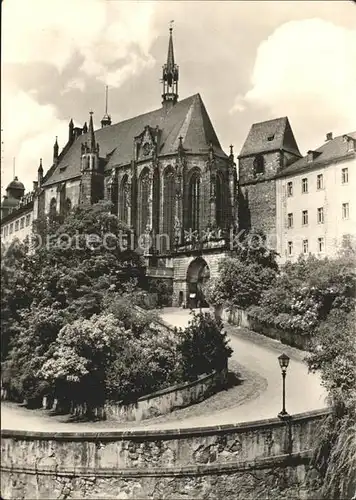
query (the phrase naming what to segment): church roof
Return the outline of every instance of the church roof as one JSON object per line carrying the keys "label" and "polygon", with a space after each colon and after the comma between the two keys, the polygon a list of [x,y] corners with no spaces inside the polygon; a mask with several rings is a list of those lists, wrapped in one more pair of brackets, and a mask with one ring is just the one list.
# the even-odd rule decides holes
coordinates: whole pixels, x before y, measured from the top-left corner
{"label": "church roof", "polygon": [[287,117],[283,117],[253,124],[240,153],[239,158],[242,157],[266,152],[280,150],[287,151],[301,157],[299,149]]}
{"label": "church roof", "polygon": [[[212,143],[214,151],[217,156],[228,158],[222,149],[200,94],[196,94],[176,103],[173,107],[162,106],[158,109],[97,130],[95,132],[95,141],[100,145],[100,157],[109,156],[105,169],[110,171],[112,167],[130,164],[133,158],[134,138],[142,133],[146,125],[154,128],[158,126],[161,131],[159,150],[159,156],[167,155],[178,152],[179,136],[183,136],[183,147],[190,153],[200,154],[208,152],[210,143]],[[78,177],[80,173],[81,151],[81,144],[89,140],[89,132],[78,137],[65,153],[60,158],[58,164],[51,174],[47,176],[44,186]]]}
{"label": "church roof", "polygon": [[333,139],[327,141],[322,146],[315,150],[316,155],[313,161],[308,161],[308,155],[305,156],[299,159],[289,166],[282,170],[278,177],[282,177],[325,166],[331,163],[355,156],[355,151],[349,150],[347,138],[353,138],[356,142],[356,132],[352,132],[348,134],[338,136]]}

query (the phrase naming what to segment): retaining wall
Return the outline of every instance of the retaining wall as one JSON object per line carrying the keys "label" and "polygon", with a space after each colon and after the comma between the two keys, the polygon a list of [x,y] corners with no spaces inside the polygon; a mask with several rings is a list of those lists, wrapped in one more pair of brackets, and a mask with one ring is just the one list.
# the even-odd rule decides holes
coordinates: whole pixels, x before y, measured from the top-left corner
{"label": "retaining wall", "polygon": [[317,491],[311,490],[307,480],[308,465],[317,427],[327,411],[322,410],[296,415],[286,422],[277,418],[248,423],[200,428],[153,431],[138,431],[87,433],[45,433],[4,430],[2,434],[1,466],[2,470],[2,497],[8,499],[99,499],[204,499],[222,498],[236,500],[287,498],[317,498]]}
{"label": "retaining wall", "polygon": [[[210,374],[200,376],[197,380],[169,387],[151,394],[143,396],[133,403],[127,404],[123,404],[112,402],[108,402],[103,406],[94,410],[95,415],[103,419],[107,418],[121,422],[138,421],[166,414],[178,409],[186,407],[199,402],[205,399],[223,388],[227,381],[227,369],[220,371],[215,371]],[[78,416],[86,414],[86,406],[77,404],[72,408],[71,413]]]}
{"label": "retaining wall", "polygon": [[296,348],[307,351],[308,349],[309,337],[301,335],[297,333],[277,328],[273,326],[267,325],[261,322],[257,319],[249,315],[245,310],[237,308],[230,310],[218,308],[216,309],[215,314],[231,324],[249,329],[274,339],[278,340],[283,343]]}

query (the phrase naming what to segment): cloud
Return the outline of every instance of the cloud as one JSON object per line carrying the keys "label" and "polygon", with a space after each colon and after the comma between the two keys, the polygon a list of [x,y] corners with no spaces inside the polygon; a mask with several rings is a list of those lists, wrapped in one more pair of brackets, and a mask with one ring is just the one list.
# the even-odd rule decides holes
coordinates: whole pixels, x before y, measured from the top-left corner
{"label": "cloud", "polygon": [[[62,148],[67,140],[68,128],[67,123],[57,118],[57,111],[53,105],[41,105],[29,94],[14,88],[6,88],[6,98],[2,102],[2,114],[7,125],[2,134],[2,140],[4,144],[4,165],[12,165],[12,156],[16,158],[16,174],[25,185],[26,189],[31,189],[33,180],[35,180],[39,159],[43,158],[45,170],[49,168],[52,163],[52,147],[56,135]],[[3,189],[12,179],[12,169],[8,168],[2,175],[2,185]]]}
{"label": "cloud", "polygon": [[[64,146],[67,139],[67,121],[61,120],[61,103],[71,91],[90,92],[95,80],[118,88],[127,80],[155,63],[149,51],[157,33],[152,26],[156,3],[152,2],[85,0],[10,0],[3,3],[2,64],[3,87],[2,100],[2,137],[4,151],[2,161],[7,171],[2,173],[2,188],[6,187],[12,176],[12,158],[16,156],[16,172],[29,190],[32,185],[40,157],[42,156],[45,170],[52,164],[52,147],[55,136],[59,136],[60,146]],[[54,68],[60,73],[61,89],[51,80],[46,81],[46,87],[53,90],[53,95],[45,97],[35,85],[25,92],[20,79],[13,80],[14,68],[39,68],[38,62]]]}
{"label": "cloud", "polygon": [[113,86],[120,86],[126,78],[154,63],[149,51],[156,34],[152,27],[155,2],[113,2],[98,0],[36,0],[32,2],[21,0],[11,0],[3,4],[3,63],[28,64],[32,62],[42,62],[53,65],[61,72],[75,55],[79,55],[84,59],[79,70],[88,76],[109,83]]}
{"label": "cloud", "polygon": [[296,129],[303,137],[303,130],[308,124],[309,142],[313,134],[320,139],[320,134],[324,136],[328,129],[341,133],[355,129],[356,106],[356,68],[354,62],[356,58],[356,30],[347,29],[320,19],[309,19],[300,21],[293,21],[283,24],[259,45],[252,75],[252,86],[243,96],[238,95],[230,112],[237,112],[252,107],[267,108],[273,117],[289,115]]}

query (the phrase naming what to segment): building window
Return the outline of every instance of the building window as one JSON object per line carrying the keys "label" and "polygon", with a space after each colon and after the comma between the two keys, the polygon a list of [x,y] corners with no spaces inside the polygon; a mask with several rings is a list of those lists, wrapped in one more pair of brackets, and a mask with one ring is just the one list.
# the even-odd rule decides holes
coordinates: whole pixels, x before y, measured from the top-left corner
{"label": "building window", "polygon": [[128,215],[129,197],[130,193],[129,192],[129,185],[128,176],[126,173],[123,178],[121,183],[120,196],[120,218],[123,223],[128,224]]}
{"label": "building window", "polygon": [[152,183],[153,181],[152,192],[152,228],[155,234],[159,234],[160,206],[160,189],[161,191],[160,182],[160,175],[158,167],[155,167],[153,174],[153,178]]}
{"label": "building window", "polygon": [[348,183],[348,169],[347,167],[342,169],[342,184],[344,184]]}
{"label": "building window", "polygon": [[216,187],[215,191],[216,199],[216,225],[221,228],[224,227],[224,222],[226,222],[224,219],[224,190],[223,188],[224,184],[223,180],[222,175],[221,173],[217,173],[216,178]]}
{"label": "building window", "polygon": [[323,174],[318,174],[317,177],[317,189],[319,190],[323,189],[324,185],[323,187]]}
{"label": "building window", "polygon": [[11,223],[10,226],[9,234],[11,235],[13,232],[13,223]]}
{"label": "building window", "polygon": [[303,241],[303,253],[304,255],[308,254],[308,240],[306,239],[304,240]]}
{"label": "building window", "polygon": [[303,210],[302,213],[302,224],[303,226],[308,225],[308,210]]}
{"label": "building window", "polygon": [[31,216],[29,213],[26,217],[26,227],[30,225]]}
{"label": "building window", "polygon": [[151,187],[151,181],[149,171],[150,170],[146,169],[141,173],[139,185],[139,204],[140,208],[139,215],[140,213],[139,222],[139,227],[140,235],[145,234],[146,228],[150,228],[149,211],[149,202]]}
{"label": "building window", "polygon": [[294,242],[290,241],[288,243],[288,256],[291,256],[293,252],[293,243]]}
{"label": "building window", "polygon": [[19,221],[18,219],[15,223],[15,232],[19,230]]}
{"label": "building window", "polygon": [[317,222],[320,224],[324,223],[324,212],[323,207],[321,207],[317,209]]}
{"label": "building window", "polygon": [[293,226],[293,213],[288,213],[288,219],[287,224],[288,228],[292,228]]}
{"label": "building window", "polygon": [[293,181],[292,183],[291,181],[287,183],[287,196],[289,197],[293,196]]}
{"label": "building window", "polygon": [[57,212],[57,202],[55,198],[52,198],[50,204],[49,209],[49,213],[50,219],[52,219],[56,216]]}
{"label": "building window", "polygon": [[23,229],[25,224],[25,219],[23,216],[20,221],[20,229]]}
{"label": "building window", "polygon": [[308,193],[308,180],[307,178],[303,178],[302,181],[302,193]]}
{"label": "building window", "polygon": [[193,231],[199,231],[199,226],[200,204],[200,173],[194,172],[191,177],[189,185],[189,228]]}
{"label": "building window", "polygon": [[343,203],[342,206],[342,218],[345,219],[349,219],[349,203]]}
{"label": "building window", "polygon": [[175,208],[175,176],[173,168],[170,166],[165,169],[163,177],[163,234],[169,237],[168,243],[164,237],[163,237],[161,242],[162,246],[162,251],[168,250],[170,248],[172,249],[174,242]]}
{"label": "building window", "polygon": [[254,174],[263,174],[264,172],[264,159],[262,155],[258,155],[254,160],[253,164],[254,168]]}
{"label": "building window", "polygon": [[318,240],[318,250],[320,253],[324,252],[324,239],[323,237],[319,237]]}

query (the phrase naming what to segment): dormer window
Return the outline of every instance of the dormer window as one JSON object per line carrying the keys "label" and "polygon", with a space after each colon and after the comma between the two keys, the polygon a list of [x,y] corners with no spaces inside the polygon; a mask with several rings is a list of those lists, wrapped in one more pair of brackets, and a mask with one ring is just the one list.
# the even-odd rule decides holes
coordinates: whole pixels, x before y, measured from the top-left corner
{"label": "dormer window", "polygon": [[254,174],[263,174],[264,172],[264,159],[262,155],[258,155],[254,160],[253,164],[254,168]]}
{"label": "dormer window", "polygon": [[268,136],[267,140],[269,141],[273,141],[275,136],[274,135],[273,133],[272,135]]}

